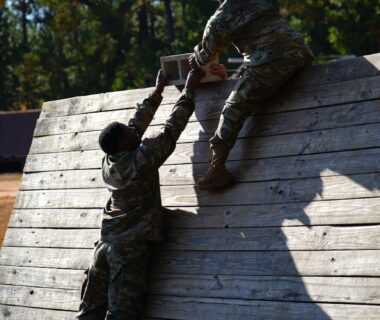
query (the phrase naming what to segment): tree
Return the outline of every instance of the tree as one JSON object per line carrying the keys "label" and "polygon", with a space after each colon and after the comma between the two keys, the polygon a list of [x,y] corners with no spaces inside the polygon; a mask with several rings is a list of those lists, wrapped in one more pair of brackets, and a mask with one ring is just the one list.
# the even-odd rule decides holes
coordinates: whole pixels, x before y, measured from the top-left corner
{"label": "tree", "polygon": [[[201,39],[205,24],[218,5],[218,1],[190,0],[173,1],[167,0],[19,0],[10,1],[0,0],[0,109],[37,108],[44,101],[95,93],[144,87],[153,85],[156,72],[159,67],[159,58],[164,55],[190,52]],[[280,0],[281,9],[295,27],[303,33],[317,56],[348,54],[362,55],[380,51],[380,3],[376,0]],[[236,55],[236,51],[231,47],[229,55]]]}

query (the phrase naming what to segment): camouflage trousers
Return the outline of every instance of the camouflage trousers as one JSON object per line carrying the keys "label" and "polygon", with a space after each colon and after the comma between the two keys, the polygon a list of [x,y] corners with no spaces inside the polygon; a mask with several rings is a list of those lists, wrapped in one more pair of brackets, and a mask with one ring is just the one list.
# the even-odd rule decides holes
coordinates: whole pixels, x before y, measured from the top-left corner
{"label": "camouflage trousers", "polygon": [[86,272],[87,277],[82,286],[82,291],[80,309],[76,319],[87,320],[121,319],[126,320],[133,320],[138,319],[141,312],[143,301],[143,297],[146,284],[146,277],[152,249],[152,244],[148,242],[123,242],[114,240],[105,242],[101,241],[97,242],[94,251],[92,264]]}
{"label": "camouflage trousers", "polygon": [[246,66],[234,89],[226,102],[219,121],[218,127],[214,135],[210,140],[211,149],[216,149],[229,151],[234,145],[245,120],[262,106],[275,96],[275,95],[284,84],[296,71],[312,62],[312,57],[308,55],[303,58],[291,58],[275,60],[261,65],[250,65]]}

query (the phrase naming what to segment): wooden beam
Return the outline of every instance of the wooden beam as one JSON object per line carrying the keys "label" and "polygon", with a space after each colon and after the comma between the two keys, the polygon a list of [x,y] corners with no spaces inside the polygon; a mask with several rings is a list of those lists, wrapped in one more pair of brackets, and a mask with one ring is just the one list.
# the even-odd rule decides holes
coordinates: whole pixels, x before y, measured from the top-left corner
{"label": "wooden beam", "polygon": [[[227,167],[234,176],[236,182],[251,182],[272,180],[279,179],[294,179],[314,177],[324,177],[336,175],[347,175],[369,173],[376,172],[379,168],[378,160],[380,156],[380,148],[373,149],[295,156],[253,160],[231,161],[227,163]],[[28,173],[24,174],[20,186],[20,190],[34,190],[83,188],[87,188],[90,186],[94,188],[101,188],[105,186],[100,168],[88,170],[69,170]],[[209,164],[203,163],[197,164],[180,164],[165,165],[160,168],[160,181],[161,185],[193,185],[197,179],[207,171]]]}
{"label": "wooden beam", "polygon": [[[240,136],[245,136],[248,134],[269,135],[320,129],[322,129],[370,123],[379,122],[379,116],[377,111],[380,103],[379,99],[336,106],[324,107],[320,107],[304,110],[302,109],[290,112],[281,112],[282,110],[275,106],[268,106],[259,111],[258,113],[242,131]],[[101,130],[112,121],[117,121],[127,123],[134,113],[134,109],[129,109],[125,110],[120,110],[87,114],[48,118],[43,118],[38,120],[34,134],[35,137],[60,134],[85,132],[90,131],[97,131]],[[186,130],[186,135],[181,138],[184,142],[189,140],[198,133],[200,139],[204,141],[213,134],[222,109],[224,105],[224,100],[216,100],[204,101],[196,105],[196,111],[191,118]],[[160,129],[172,112],[173,105],[163,105],[158,110],[150,126],[146,135],[148,136]],[[212,126],[208,124],[198,124],[198,122],[204,122],[207,120],[214,120],[217,122]],[[303,105],[303,108],[308,108],[308,105]],[[186,136],[190,134],[191,138]],[[253,128],[256,124],[257,128]]]}
{"label": "wooden beam", "polygon": [[[379,147],[380,143],[380,124],[370,124],[359,126],[351,127],[282,135],[267,137],[262,137],[243,139],[238,140],[229,157],[230,160],[239,160],[289,156],[319,153],[323,153],[358,149]],[[43,137],[34,140],[30,151],[35,154],[42,153],[90,150],[94,148],[98,149],[97,142],[93,141],[88,137],[89,140],[83,139],[77,140],[74,136],[70,135],[64,139],[63,136],[55,136]],[[197,142],[193,144],[186,143],[177,145],[175,153],[165,162],[168,164],[175,164],[208,162],[211,154],[208,142]],[[84,133],[88,135],[91,133]]]}
{"label": "wooden beam", "polygon": [[[342,176],[334,176],[288,180],[245,183],[237,184],[229,189],[213,192],[211,198],[209,192],[199,190],[193,186],[162,186],[162,200],[163,206],[170,207],[196,206],[203,205],[212,206],[217,205],[228,206],[243,205],[300,202],[326,200],[333,200],[357,198],[371,198],[380,196],[379,181],[380,177],[377,173],[369,174]],[[100,189],[76,189],[20,191],[14,207],[18,209],[37,208],[103,208],[110,195],[108,189],[102,188]],[[245,190],[250,190],[249,194]]]}
{"label": "wooden beam", "polygon": [[186,298],[163,296],[153,296],[148,299],[145,316],[164,318],[169,314],[171,318],[175,318],[183,320],[203,319],[214,320],[243,320],[250,319],[253,314],[256,320],[267,320],[271,319],[282,320],[289,320],[310,319],[327,320],[334,319],[357,320],[376,319],[380,311],[380,306],[342,304],[296,303],[284,302],[260,301],[237,300],[194,298]]}
{"label": "wooden beam", "polygon": [[[380,226],[376,226],[340,227],[321,226],[307,227],[302,226],[277,228],[234,228],[212,229],[176,229],[168,230],[165,236],[166,240],[164,247],[169,250],[216,251],[239,250],[245,251],[260,250],[361,250],[380,250]],[[99,237],[99,229],[78,229],[74,232],[70,229],[21,229],[9,228],[3,245],[11,247],[29,247],[92,248],[94,243]]]}
{"label": "wooden beam", "polygon": [[380,290],[380,278],[372,278],[320,277],[312,277],[256,276],[216,275],[207,275],[153,274],[150,283],[149,290],[150,294],[167,296],[182,297],[205,298],[239,299],[250,300],[263,300],[297,302],[320,302],[343,303],[370,304],[379,304],[380,300],[378,293]]}
{"label": "wooden beam", "polygon": [[76,312],[67,311],[63,311],[43,309],[24,307],[5,305],[0,305],[0,312],[4,320],[23,320],[27,319],[30,320],[53,319],[68,320],[72,320],[75,316]]}
{"label": "wooden beam", "polygon": [[[275,301],[308,302],[329,302],[378,304],[380,297],[376,294],[380,288],[380,279],[361,277],[357,278],[337,277],[263,276],[207,275],[157,274],[152,274],[149,283],[149,293],[157,295],[167,295],[179,297],[209,297],[229,299],[268,300]],[[78,270],[14,267],[0,266],[0,283],[8,285],[62,289],[79,289],[84,279],[84,272]]]}
{"label": "wooden beam", "polygon": [[0,304],[19,306],[25,306],[30,307],[50,309],[70,311],[77,311],[79,307],[80,297],[80,290],[74,290],[58,289],[48,288],[32,287],[12,286],[4,285],[0,284]]}
{"label": "wooden beam", "polygon": [[94,168],[101,168],[101,161],[104,154],[101,150],[91,150],[89,151],[79,151],[60,153],[53,153],[33,155],[29,154],[27,158],[26,163],[24,167],[24,173],[27,172],[50,171],[72,169],[76,170]]}
{"label": "wooden beam", "polygon": [[81,285],[85,278],[84,272],[81,270],[55,269],[26,267],[4,266],[0,266],[0,284],[19,286],[32,286],[60,289],[80,289]]}
{"label": "wooden beam", "polygon": [[[212,275],[216,274],[233,275],[244,275],[259,276],[263,275],[296,276],[351,276],[355,277],[364,276],[372,277],[380,275],[380,256],[378,250],[363,250],[357,251],[353,250],[311,251],[258,251],[246,252],[234,251],[219,252],[195,251],[165,251],[156,246],[154,253],[151,274],[155,273],[176,274],[197,274]],[[83,270],[89,266],[92,256],[92,249],[67,249],[51,248],[3,247],[0,253],[0,265],[10,266],[76,269]]]}
{"label": "wooden beam", "polygon": [[[376,224],[380,223],[379,198],[365,198],[363,199],[354,199],[308,202],[300,203],[276,204],[237,206],[186,207],[181,207],[170,210],[165,210],[165,224],[167,228],[226,228],[268,227],[310,225],[349,225]],[[102,209],[15,209],[9,222],[9,228],[84,228],[100,228]]]}
{"label": "wooden beam", "polygon": [[[337,82],[343,81],[348,84],[353,81],[360,79],[379,75],[379,54],[370,56],[360,57],[356,59],[351,59],[349,67],[346,61],[338,62],[310,67],[296,75],[287,89],[287,91],[292,87],[316,87],[326,85],[331,85]],[[146,97],[149,93],[153,91],[153,87],[144,89],[132,90],[73,98],[56,101],[48,102],[43,105],[43,117],[49,117],[85,113],[128,108],[132,108],[137,103]],[[211,83],[202,86],[198,92],[198,101],[215,98],[225,99],[233,87],[236,81],[224,81],[222,87],[220,82],[216,84]],[[164,94],[164,104],[173,103],[179,99],[179,92],[173,87],[166,87]]]}
{"label": "wooden beam", "polygon": [[88,267],[91,261],[93,249],[76,249],[44,248],[32,248],[28,247],[22,248],[2,246],[0,253],[0,265],[11,266],[36,267],[49,268],[77,269],[82,270]]}
{"label": "wooden beam", "polygon": [[20,228],[46,228],[50,227],[59,228],[100,228],[101,219],[103,213],[103,209],[15,209],[13,212],[7,227]]}

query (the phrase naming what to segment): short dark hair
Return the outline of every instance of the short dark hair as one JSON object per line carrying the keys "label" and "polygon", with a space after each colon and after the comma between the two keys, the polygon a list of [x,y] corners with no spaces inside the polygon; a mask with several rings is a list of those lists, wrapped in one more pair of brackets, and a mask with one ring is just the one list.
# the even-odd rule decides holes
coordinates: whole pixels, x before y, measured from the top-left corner
{"label": "short dark hair", "polygon": [[121,146],[121,140],[125,133],[126,125],[118,122],[112,122],[104,128],[101,132],[99,136],[99,144],[101,148],[106,154],[111,155],[115,154],[122,151]]}

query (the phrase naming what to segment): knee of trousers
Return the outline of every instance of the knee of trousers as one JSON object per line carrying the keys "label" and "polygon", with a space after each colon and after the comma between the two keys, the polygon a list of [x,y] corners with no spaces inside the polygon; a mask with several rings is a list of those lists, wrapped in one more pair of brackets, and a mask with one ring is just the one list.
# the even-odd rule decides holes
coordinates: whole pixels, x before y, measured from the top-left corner
{"label": "knee of trousers", "polygon": [[221,148],[225,148],[230,149],[234,144],[236,140],[240,130],[244,122],[248,115],[240,109],[246,107],[242,104],[231,104],[227,102],[222,112],[218,127],[214,135],[210,140],[211,148],[214,149]]}

